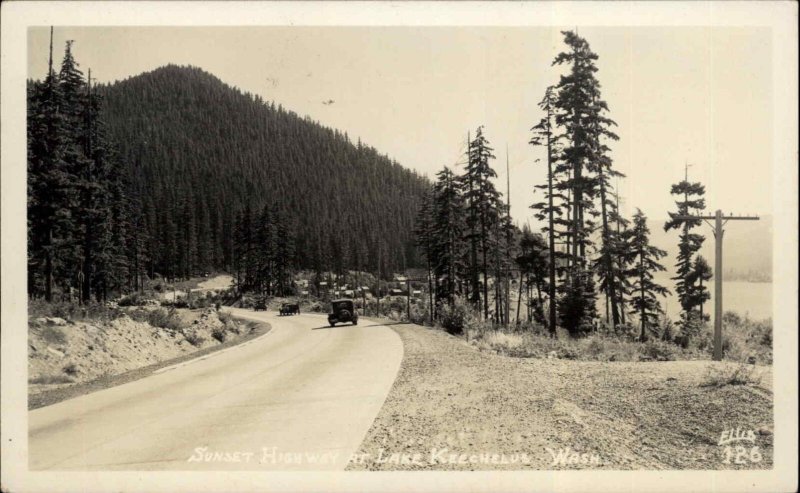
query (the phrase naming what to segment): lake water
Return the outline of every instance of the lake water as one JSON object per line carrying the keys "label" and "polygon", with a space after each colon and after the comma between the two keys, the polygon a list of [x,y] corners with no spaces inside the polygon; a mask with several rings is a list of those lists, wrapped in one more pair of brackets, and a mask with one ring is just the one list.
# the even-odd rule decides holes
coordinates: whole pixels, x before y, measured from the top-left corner
{"label": "lake water", "polygon": [[[755,320],[761,320],[772,317],[773,283],[758,283],[743,281],[726,281],[723,287],[723,311],[732,311]],[[656,277],[656,282],[670,289],[673,295],[659,298],[662,307],[673,321],[680,320],[681,307],[675,294],[673,281],[668,278]],[[708,286],[712,298],[704,304],[704,313],[710,316],[713,322],[714,302],[714,285],[712,281]],[[605,318],[605,299],[602,293],[598,293],[598,313],[601,318]],[[512,314],[515,313],[516,293],[512,297]]]}
{"label": "lake water", "polygon": [[[772,283],[756,283],[744,281],[728,281],[723,283],[723,311],[733,311],[742,316],[748,315],[751,319],[761,320],[772,317]],[[662,307],[673,321],[679,320],[681,309],[671,280],[658,279],[656,280],[669,288],[673,294],[665,298],[661,298]],[[713,318],[714,306],[714,285],[713,280],[708,286],[712,298],[704,306],[704,312]]]}

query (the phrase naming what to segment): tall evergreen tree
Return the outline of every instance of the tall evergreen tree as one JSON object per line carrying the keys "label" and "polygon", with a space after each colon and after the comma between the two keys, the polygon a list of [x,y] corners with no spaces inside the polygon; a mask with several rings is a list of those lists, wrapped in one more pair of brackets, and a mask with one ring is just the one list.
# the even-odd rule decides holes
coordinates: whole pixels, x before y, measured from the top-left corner
{"label": "tall evergreen tree", "polygon": [[53,69],[52,50],[52,27],[48,73],[43,82],[35,82],[29,85],[27,129],[28,141],[28,291],[30,296],[43,295],[48,302],[53,299],[57,267],[63,263],[62,253],[72,242],[71,236],[74,229],[74,220],[71,213],[75,199],[75,189],[66,156],[69,144],[67,119],[63,108],[64,104],[62,92],[57,75]]}
{"label": "tall evergreen tree", "polygon": [[700,219],[685,219],[680,216],[695,215],[705,208],[705,188],[701,183],[688,181],[688,170],[683,180],[671,186],[671,194],[677,197],[676,203],[677,211],[669,213],[670,219],[664,226],[664,230],[680,229],[679,248],[676,266],[676,274],[672,279],[676,281],[675,285],[678,298],[682,308],[681,323],[684,329],[688,328],[696,317],[696,311],[707,295],[692,279],[695,268],[694,260],[704,241],[705,237],[691,231],[702,223]]}
{"label": "tall evergreen tree", "polygon": [[556,165],[560,151],[558,140],[554,127],[556,94],[554,86],[549,86],[539,106],[546,114],[531,130],[535,133],[529,143],[535,146],[544,146],[546,150],[547,172],[547,183],[543,185],[536,185],[534,188],[544,190],[545,201],[534,203],[531,207],[536,210],[536,218],[542,221],[546,221],[546,225],[543,229],[546,233],[548,238],[549,272],[548,292],[549,302],[548,328],[552,337],[556,334],[557,313],[556,292],[557,287],[556,266],[556,258],[558,254],[555,246],[556,240],[562,236],[557,226],[566,226],[563,216],[563,207],[569,207],[566,196],[556,188],[559,178],[556,174],[557,169]]}
{"label": "tall evergreen tree", "polygon": [[[533,307],[533,311],[537,322],[545,322],[545,316],[543,311],[544,303],[542,291],[551,284],[545,282],[551,270],[549,247],[541,234],[532,232],[526,224],[522,229],[519,242],[519,253],[515,259],[521,274],[520,282],[527,286],[528,296],[527,300],[529,307]],[[536,303],[532,302],[530,295],[531,288],[535,288],[537,294]],[[548,304],[551,310],[555,307],[555,299],[548,294]]]}
{"label": "tall evergreen tree", "polygon": [[500,195],[491,180],[497,176],[489,161],[494,158],[493,151],[483,133],[483,128],[479,125],[475,137],[470,144],[470,158],[466,168],[467,181],[472,185],[465,192],[470,212],[468,219],[471,231],[470,235],[477,238],[477,244],[480,248],[481,262],[480,268],[483,278],[483,310],[484,318],[488,320],[489,312],[488,294],[489,274],[489,258],[493,246],[492,242],[498,239],[493,235],[491,226],[500,220],[503,205],[500,199]]}
{"label": "tall evergreen tree", "polygon": [[[603,140],[617,138],[609,129],[615,123],[604,115],[608,109],[600,94],[600,85],[595,76],[597,55],[592,51],[585,39],[570,31],[564,31],[563,36],[568,49],[555,57],[554,65],[569,64],[569,72],[561,76],[557,88],[555,123],[562,129],[563,150],[557,172],[567,177],[558,186],[567,194],[571,209],[568,215],[569,228],[567,242],[571,249],[570,266],[568,270],[568,278],[563,287],[564,296],[561,314],[562,322],[573,335],[587,330],[596,314],[596,291],[591,267],[587,262],[587,246],[591,245],[590,237],[596,225],[594,216],[601,215],[603,222],[603,239],[606,246],[603,265],[609,274],[613,267],[610,258],[610,237],[608,223],[606,187],[611,165]],[[596,211],[594,201],[600,194],[601,212]],[[612,281],[606,283],[609,293],[614,285]]]}
{"label": "tall evergreen tree", "polygon": [[627,236],[629,262],[632,266],[630,274],[633,280],[632,286],[631,313],[638,315],[640,322],[640,341],[646,341],[648,331],[656,332],[658,318],[663,312],[657,297],[669,294],[669,290],[655,282],[653,273],[666,270],[658,261],[665,256],[666,252],[649,244],[649,230],[646,216],[638,209],[633,218],[633,225]]}
{"label": "tall evergreen tree", "polygon": [[105,299],[109,292],[125,290],[129,266],[126,247],[129,225],[129,206],[123,175],[113,144],[107,135],[102,114],[102,100],[94,93],[91,78],[86,82],[72,54],[72,41],[68,41],[58,77],[52,67],[52,45],[47,77],[43,83],[29,83],[28,153],[29,213],[29,293],[33,298],[43,293],[46,299],[53,300],[54,286],[60,287],[63,296],[72,296],[73,289],[77,288],[82,302],[87,302],[93,294],[97,299]]}
{"label": "tall evergreen tree", "polygon": [[699,313],[701,321],[705,321],[707,317],[703,310],[704,303],[710,299],[710,293],[708,289],[704,284],[713,278],[713,273],[712,269],[704,257],[698,254],[695,259],[692,273],[688,280],[694,287],[697,294],[697,299],[699,303]]}
{"label": "tall evergreen tree", "polygon": [[464,261],[465,244],[464,237],[466,232],[464,199],[461,193],[457,178],[449,168],[445,167],[437,173],[437,179],[434,187],[433,210],[433,240],[434,267],[435,279],[442,279],[441,289],[437,294],[440,299],[444,299],[451,305],[466,274],[466,265]]}

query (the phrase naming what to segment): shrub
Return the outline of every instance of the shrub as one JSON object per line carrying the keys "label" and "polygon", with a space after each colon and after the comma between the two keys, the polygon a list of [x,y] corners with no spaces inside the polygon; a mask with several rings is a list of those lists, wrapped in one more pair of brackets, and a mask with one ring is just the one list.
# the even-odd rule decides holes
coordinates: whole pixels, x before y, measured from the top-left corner
{"label": "shrub", "polygon": [[633,341],[638,338],[639,332],[637,328],[633,326],[633,324],[629,322],[618,324],[615,329],[615,334],[619,337],[629,341]]}
{"label": "shrub", "polygon": [[40,337],[49,344],[58,345],[62,345],[67,343],[67,337],[63,330],[57,327],[49,326],[49,325],[43,327],[40,332]]}
{"label": "shrub", "polygon": [[676,347],[672,344],[660,340],[650,339],[642,345],[641,350],[643,356],[659,361],[672,361],[676,359]]}
{"label": "shrub", "polygon": [[157,308],[152,310],[139,309],[130,313],[131,318],[138,321],[147,323],[154,327],[158,327],[174,331],[180,330],[183,324],[175,309],[171,308],[167,310],[163,308]]}
{"label": "shrub", "polygon": [[469,322],[475,318],[472,312],[472,309],[465,300],[460,297],[456,297],[452,305],[445,303],[440,306],[439,313],[439,322],[443,329],[451,334],[461,334]]}
{"label": "shrub", "polygon": [[593,359],[599,359],[599,357],[607,352],[606,344],[604,340],[598,337],[590,337],[588,343],[586,347],[586,351],[588,355]]}
{"label": "shrub", "polygon": [[70,376],[75,376],[79,372],[76,364],[71,362],[65,366],[64,366],[62,371],[66,374]]}
{"label": "shrub", "polygon": [[117,302],[119,306],[127,307],[134,306],[143,306],[148,304],[153,298],[142,294],[138,292],[135,292],[130,294],[123,296]]}
{"label": "shrub", "polygon": [[761,382],[761,377],[755,373],[755,365],[744,363],[740,363],[734,367],[726,366],[714,366],[710,367],[702,386],[715,387],[720,387],[728,385],[757,385]]}
{"label": "shrub", "polygon": [[221,343],[225,342],[226,338],[226,332],[224,327],[222,328],[216,328],[212,330],[212,337]]}
{"label": "shrub", "polygon": [[233,322],[233,318],[230,312],[220,311],[218,311],[217,315],[220,321],[226,326],[229,322]]}
{"label": "shrub", "polygon": [[411,317],[409,321],[414,324],[423,325],[429,322],[430,318],[429,305],[424,303],[417,303],[412,305],[411,310]]}
{"label": "shrub", "polygon": [[205,338],[204,338],[195,332],[191,332],[187,334],[186,333],[185,338],[188,342],[194,346],[198,347],[202,345],[205,340]]}

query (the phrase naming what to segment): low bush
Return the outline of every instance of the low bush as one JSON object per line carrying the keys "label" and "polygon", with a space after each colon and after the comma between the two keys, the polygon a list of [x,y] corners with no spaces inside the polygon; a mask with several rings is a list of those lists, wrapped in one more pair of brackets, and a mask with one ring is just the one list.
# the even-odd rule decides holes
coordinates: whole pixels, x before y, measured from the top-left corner
{"label": "low bush", "polygon": [[729,385],[757,385],[761,383],[761,378],[756,372],[756,366],[751,364],[744,363],[740,363],[732,367],[728,365],[716,366],[710,367],[702,386],[713,387],[721,387]]}
{"label": "low bush", "polygon": [[227,333],[226,332],[226,331],[224,327],[222,328],[216,328],[212,330],[212,337],[221,343],[225,342]]}
{"label": "low bush", "polygon": [[177,331],[181,329],[183,324],[175,309],[175,308],[166,309],[162,308],[157,308],[152,310],[140,309],[136,310],[130,313],[132,319],[142,322],[146,322],[152,326],[162,328],[173,331]]}
{"label": "low bush", "polygon": [[223,311],[219,311],[218,310],[217,315],[219,319],[224,325],[228,325],[229,322],[233,322],[233,317],[230,312]]}
{"label": "low bush", "polygon": [[195,332],[191,332],[185,335],[185,339],[191,344],[196,347],[201,346],[205,342],[205,338],[204,338]]}
{"label": "low bush", "polygon": [[76,364],[71,362],[64,366],[62,370],[64,373],[72,377],[78,374],[79,372],[78,368]]}
{"label": "low bush", "polygon": [[646,358],[657,361],[672,361],[676,359],[676,354],[679,350],[678,346],[668,342],[654,339],[650,339],[640,346],[642,355]]}
{"label": "low bush", "polygon": [[411,306],[411,316],[409,322],[420,325],[430,324],[430,314],[429,305],[425,303],[416,303]]}
{"label": "low bush", "polygon": [[468,324],[476,318],[472,312],[472,309],[466,301],[459,297],[456,297],[453,304],[442,304],[439,308],[439,323],[444,330],[451,334],[459,334],[463,333]]}
{"label": "low bush", "polygon": [[67,336],[61,328],[47,325],[41,328],[39,334],[42,339],[49,344],[57,345],[61,345],[66,344],[67,340]]}
{"label": "low bush", "polygon": [[152,297],[143,294],[138,292],[135,292],[130,294],[123,296],[117,301],[118,305],[122,307],[141,306],[147,305],[155,301]]}

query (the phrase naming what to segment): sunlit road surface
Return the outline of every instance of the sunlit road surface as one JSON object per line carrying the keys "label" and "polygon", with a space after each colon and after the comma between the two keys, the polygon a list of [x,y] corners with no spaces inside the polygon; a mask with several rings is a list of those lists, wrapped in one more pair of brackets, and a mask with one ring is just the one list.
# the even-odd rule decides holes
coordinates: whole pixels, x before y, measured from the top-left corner
{"label": "sunlit road surface", "polygon": [[343,470],[357,449],[381,407],[395,379],[403,354],[401,339],[392,329],[363,318],[356,327],[347,324],[329,328],[324,315],[279,316],[275,313],[233,309],[234,315],[272,323],[272,331],[252,341],[172,368],[168,367],[146,378],[41,408],[29,412],[29,465],[31,470]]}

